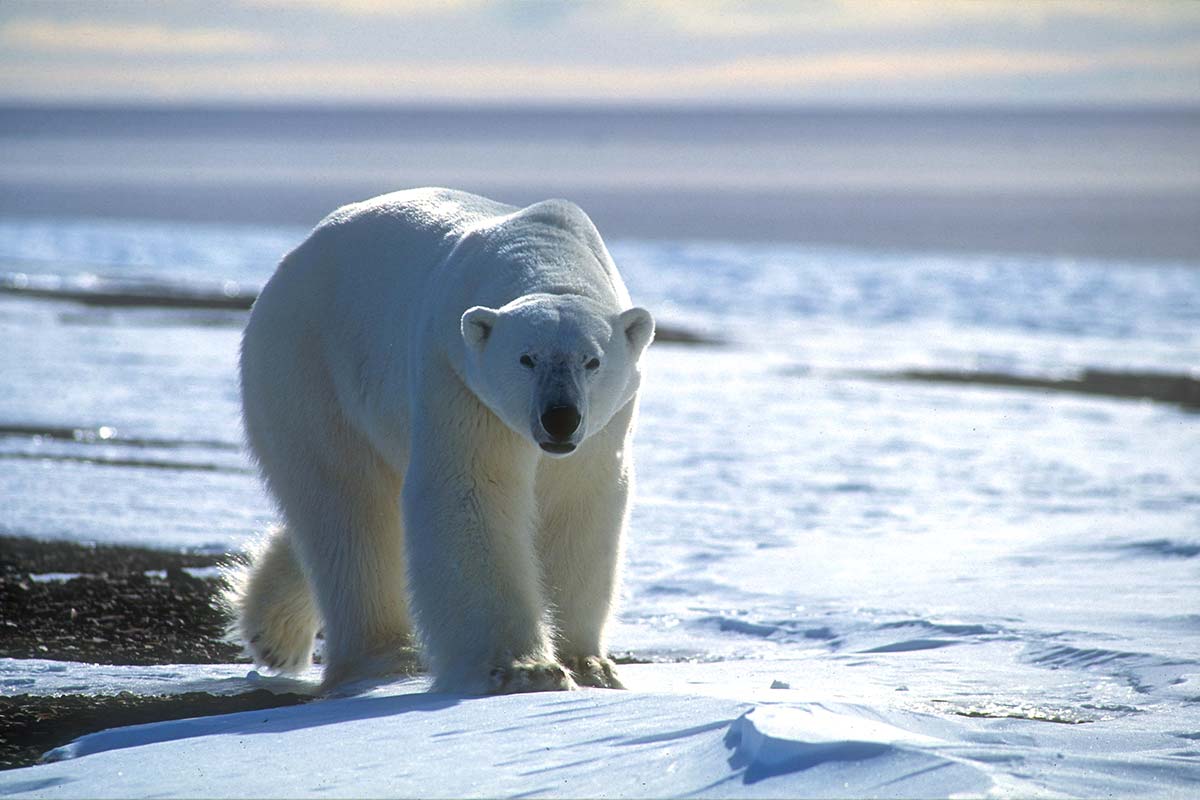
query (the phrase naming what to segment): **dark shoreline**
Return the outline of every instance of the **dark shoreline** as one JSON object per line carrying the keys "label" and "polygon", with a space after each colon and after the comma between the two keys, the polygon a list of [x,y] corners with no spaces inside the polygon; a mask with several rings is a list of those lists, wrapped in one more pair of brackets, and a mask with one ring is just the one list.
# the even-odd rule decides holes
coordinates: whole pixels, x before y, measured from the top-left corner
{"label": "dark shoreline", "polygon": [[913,382],[973,385],[1004,388],[1032,389],[1124,399],[1150,400],[1179,406],[1186,410],[1194,412],[1200,411],[1200,380],[1191,376],[1172,373],[1086,369],[1073,378],[1052,378],[983,371],[931,370],[914,369],[891,373],[853,373],[856,377]]}
{"label": "dark shoreline", "polygon": [[[63,541],[45,542],[23,537],[4,537],[0,568],[0,608],[4,621],[0,641],[0,657],[54,659],[118,665],[173,663],[226,663],[239,659],[239,648],[224,640],[225,620],[215,601],[219,580],[192,576],[186,569],[212,567],[228,557],[102,545],[88,546]],[[50,573],[75,575],[67,580],[37,580],[34,576]]]}
{"label": "dark shoreline", "polygon": [[[161,283],[107,278],[91,279],[86,289],[56,276],[29,276],[22,273],[0,273],[0,293],[28,299],[79,303],[86,306],[108,308],[147,308],[218,311],[249,311],[258,296],[254,289],[197,286],[193,287],[165,287]],[[724,345],[724,340],[674,325],[656,324],[655,342],[663,343],[697,345]]]}
{"label": "dark shoreline", "polygon": [[126,692],[113,695],[70,695],[48,696],[19,695],[0,697],[0,771],[36,765],[47,752],[87,734],[118,727],[295,705],[312,700],[309,696],[294,694],[277,694],[260,689],[237,695],[225,696],[196,692],[165,696],[141,696]]}

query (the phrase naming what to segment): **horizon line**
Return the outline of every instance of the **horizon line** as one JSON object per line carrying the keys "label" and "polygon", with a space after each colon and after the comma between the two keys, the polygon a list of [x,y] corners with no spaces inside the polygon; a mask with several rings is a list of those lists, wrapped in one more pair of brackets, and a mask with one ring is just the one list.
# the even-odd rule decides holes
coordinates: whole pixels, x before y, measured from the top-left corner
{"label": "horizon line", "polygon": [[256,112],[304,111],[327,112],[468,111],[555,112],[655,112],[752,114],[757,113],[874,113],[885,112],[909,114],[930,113],[1028,113],[1051,112],[1105,113],[1137,112],[1200,113],[1200,101],[1131,100],[1127,101],[918,101],[914,102],[876,101],[831,102],[825,101],[736,102],[693,100],[531,100],[453,99],[343,100],[326,98],[269,100],[237,98],[40,98],[0,97],[0,113],[18,111],[130,111],[190,110]]}

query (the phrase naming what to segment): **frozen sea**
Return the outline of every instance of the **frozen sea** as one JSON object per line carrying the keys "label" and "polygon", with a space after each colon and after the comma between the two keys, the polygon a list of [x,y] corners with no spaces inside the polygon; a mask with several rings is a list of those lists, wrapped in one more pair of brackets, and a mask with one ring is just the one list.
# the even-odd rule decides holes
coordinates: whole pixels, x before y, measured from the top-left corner
{"label": "frozen sea", "polygon": [[[929,736],[931,720],[963,726],[956,736],[1023,746],[1000,757],[990,745],[953,763],[972,765],[966,783],[905,784],[914,794],[991,791],[1187,795],[1200,780],[1200,417],[1175,405],[1023,389],[913,383],[891,377],[908,368],[974,369],[1053,377],[1091,368],[1194,373],[1200,348],[1200,270],[1194,265],[1019,256],[904,254],[816,246],[617,239],[610,246],[636,298],[667,324],[708,334],[722,345],[655,344],[649,352],[636,445],[639,484],[629,532],[622,606],[612,634],[613,650],[655,663],[649,684],[676,692],[697,687],[701,717],[722,696],[745,702],[778,681],[790,701],[853,704],[836,713],[901,725]],[[303,227],[9,218],[0,222],[0,263],[6,287],[44,289],[42,296],[0,293],[0,533],[222,551],[238,549],[270,523],[274,515],[241,448],[235,363],[243,310],[112,306],[103,296],[115,287],[168,296],[246,296],[263,283],[279,256],[304,236]],[[48,670],[8,661],[5,692],[29,691]],[[781,770],[787,793],[830,793],[802,770]],[[608,726],[622,727],[624,714],[599,700]],[[62,793],[108,792],[109,784],[83,782]],[[494,784],[506,792],[538,788],[517,782]],[[655,694],[652,717],[674,702]],[[870,749],[853,760],[871,775]],[[767,788],[761,781],[742,785],[749,795]]]}
{"label": "frozen sea", "polygon": [[[0,110],[8,156],[0,173],[0,451],[0,534],[226,552],[242,547],[275,519],[241,446],[235,363],[245,304],[317,216],[271,200],[296,196],[315,206],[375,181],[462,183],[519,201],[541,192],[546,162],[562,193],[593,207],[634,297],[666,325],[702,333],[719,344],[655,343],[648,352],[636,445],[638,480],[613,650],[643,662],[624,667],[633,692],[471,700],[425,696],[421,678],[305,706],[97,733],[55,753],[55,763],[0,774],[0,792],[45,796],[213,795],[872,796],[1194,796],[1200,789],[1200,416],[1177,405],[1026,388],[903,381],[905,370],[977,371],[1055,379],[1094,369],[1200,376],[1200,191],[1195,114],[1145,121],[1099,115],[1083,137],[1076,123],[893,119],[887,136],[852,137],[845,119],[790,118],[731,157],[729,148],[762,120],[732,117],[679,149],[695,118],[602,117],[605,134],[578,144],[589,119],[565,117],[531,150],[520,116],[498,118],[499,151],[471,138],[435,146],[456,125],[452,113],[400,137],[416,171],[396,166],[377,116],[274,144],[279,118],[231,134],[218,113],[132,121],[120,115],[42,116]],[[278,684],[241,666],[128,668],[0,659],[2,693],[227,691]],[[762,232],[738,222],[701,230],[694,212],[717,196],[712,217],[765,220]],[[779,213],[756,215],[753,197]]]}

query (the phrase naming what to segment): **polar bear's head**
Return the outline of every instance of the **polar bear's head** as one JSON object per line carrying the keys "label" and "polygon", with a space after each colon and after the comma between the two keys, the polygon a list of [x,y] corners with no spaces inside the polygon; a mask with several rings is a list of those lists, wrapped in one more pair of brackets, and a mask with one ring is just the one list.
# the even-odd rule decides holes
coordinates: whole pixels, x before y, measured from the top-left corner
{"label": "polar bear's head", "polygon": [[614,415],[632,399],[640,384],[639,358],[655,334],[651,313],[639,307],[613,314],[591,299],[575,295],[530,294],[517,299],[498,309],[477,306],[467,310],[461,317],[461,333],[466,346],[466,382],[479,399],[511,429],[553,456],[566,456],[575,450],[587,437],[603,429]]}

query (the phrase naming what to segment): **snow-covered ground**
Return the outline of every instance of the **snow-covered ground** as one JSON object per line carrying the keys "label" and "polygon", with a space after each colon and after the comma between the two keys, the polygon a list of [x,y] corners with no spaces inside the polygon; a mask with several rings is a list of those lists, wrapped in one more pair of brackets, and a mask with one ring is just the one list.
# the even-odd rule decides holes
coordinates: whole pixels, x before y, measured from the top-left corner
{"label": "snow-covered ground", "polygon": [[[624,668],[631,690],[475,698],[430,694],[421,678],[357,687],[353,696],[330,698],[307,705],[129,727],[91,734],[49,753],[43,766],[0,774],[0,790],[7,795],[44,797],[225,796],[558,796],[865,797],[1125,795],[1187,797],[1197,786],[1193,737],[1160,730],[1152,719],[1127,717],[1082,724],[1077,720],[967,718],[918,709],[865,685],[845,686],[813,658],[758,661],[633,665]],[[236,686],[296,689],[296,682],[260,678],[235,667],[71,668],[97,681],[95,691],[172,692],[172,685],[226,692]],[[61,663],[36,662],[19,671],[39,675],[31,690],[61,691]],[[0,675],[17,669],[0,664]]]}
{"label": "snow-covered ground", "polygon": [[[1200,353],[1200,271],[1196,267],[1027,258],[906,256],[802,247],[616,242],[612,248],[637,298],[662,320],[723,336],[729,346],[651,347],[637,439],[639,482],[627,549],[623,605],[611,636],[615,652],[654,662],[622,667],[630,691],[472,699],[424,694],[421,679],[364,687],[361,694],[292,707],[93,734],[55,753],[53,763],[0,774],[0,791],[35,796],[173,795],[946,796],[950,795],[1193,796],[1200,782],[1200,417],[1172,405],[1025,390],[908,383],[878,377],[914,366],[1062,376],[1086,367],[1194,372]],[[240,448],[234,368],[241,312],[107,307],[0,295],[0,533],[221,550],[240,547],[273,517]],[[59,276],[85,290],[90,276],[157,280],[166,292],[182,288],[253,289],[302,230],[204,226],[9,221],[0,224],[0,273]],[[239,666],[124,668],[0,660],[3,693],[297,689]]]}

